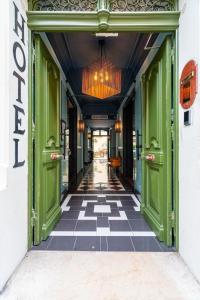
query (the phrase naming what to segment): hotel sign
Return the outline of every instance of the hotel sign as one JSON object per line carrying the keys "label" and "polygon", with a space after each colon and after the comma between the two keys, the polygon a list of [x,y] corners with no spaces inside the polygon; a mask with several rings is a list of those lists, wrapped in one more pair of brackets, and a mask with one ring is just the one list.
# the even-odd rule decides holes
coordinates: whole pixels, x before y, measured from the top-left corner
{"label": "hotel sign", "polygon": [[25,21],[23,17],[20,13],[18,8],[13,1],[14,9],[14,26],[13,31],[14,29],[15,37],[12,47],[14,63],[14,67],[12,73],[14,78],[17,82],[17,88],[15,98],[15,102],[13,105],[13,111],[15,123],[14,124],[14,132],[13,130],[14,137],[13,137],[15,156],[13,167],[14,168],[22,167],[25,163],[25,160],[20,157],[20,142],[25,133],[24,122],[25,117],[24,104],[24,100],[26,100],[22,98],[22,89],[24,89],[26,85],[25,76],[27,65],[26,57],[25,52]]}

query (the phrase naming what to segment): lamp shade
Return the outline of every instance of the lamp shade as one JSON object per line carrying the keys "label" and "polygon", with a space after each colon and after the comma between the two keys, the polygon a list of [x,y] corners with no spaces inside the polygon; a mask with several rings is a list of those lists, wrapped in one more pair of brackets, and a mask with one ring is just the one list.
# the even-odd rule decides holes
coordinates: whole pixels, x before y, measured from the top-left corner
{"label": "lamp shade", "polygon": [[108,61],[104,61],[102,62],[98,62],[88,67],[83,70],[82,81],[82,93],[101,99],[104,99],[115,95],[120,93],[121,91],[121,70],[116,68]]}
{"label": "lamp shade", "polygon": [[79,132],[84,132],[85,128],[85,122],[83,120],[79,120],[78,126]]}
{"label": "lamp shade", "polygon": [[115,123],[115,132],[117,133],[121,133],[122,129],[122,124],[121,120],[116,120]]}

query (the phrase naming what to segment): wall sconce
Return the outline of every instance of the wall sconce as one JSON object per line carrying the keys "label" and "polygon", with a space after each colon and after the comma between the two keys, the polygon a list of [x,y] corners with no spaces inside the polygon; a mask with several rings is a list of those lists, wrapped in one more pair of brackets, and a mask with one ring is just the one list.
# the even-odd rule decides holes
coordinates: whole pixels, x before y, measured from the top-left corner
{"label": "wall sconce", "polygon": [[117,133],[121,133],[122,131],[122,124],[121,120],[116,120],[115,123],[115,132]]}
{"label": "wall sconce", "polygon": [[79,120],[78,127],[79,132],[82,133],[84,132],[85,128],[85,124],[84,120]]}

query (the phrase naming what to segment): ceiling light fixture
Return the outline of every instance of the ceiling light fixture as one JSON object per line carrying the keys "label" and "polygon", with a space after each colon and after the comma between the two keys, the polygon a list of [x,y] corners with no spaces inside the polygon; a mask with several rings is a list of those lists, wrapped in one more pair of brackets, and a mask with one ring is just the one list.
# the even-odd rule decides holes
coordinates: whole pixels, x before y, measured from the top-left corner
{"label": "ceiling light fixture", "polygon": [[115,67],[110,61],[106,59],[105,48],[105,40],[99,40],[100,55],[100,59],[96,62],[90,66],[85,68],[83,71],[82,80],[82,93],[101,99],[104,99],[115,95],[121,93],[121,70]]}

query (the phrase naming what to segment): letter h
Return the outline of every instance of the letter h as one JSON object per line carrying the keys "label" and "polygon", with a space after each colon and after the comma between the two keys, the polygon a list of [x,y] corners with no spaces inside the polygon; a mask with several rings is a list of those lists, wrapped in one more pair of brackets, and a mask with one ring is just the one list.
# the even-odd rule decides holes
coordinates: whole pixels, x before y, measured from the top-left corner
{"label": "letter h", "polygon": [[25,45],[24,36],[24,25],[25,21],[22,15],[21,16],[22,21],[21,24],[20,24],[18,20],[19,14],[19,10],[14,2],[13,2],[15,10],[15,26],[14,31],[17,35],[18,37],[19,35],[18,28],[21,32],[21,36],[22,34],[21,40],[24,45]]}

